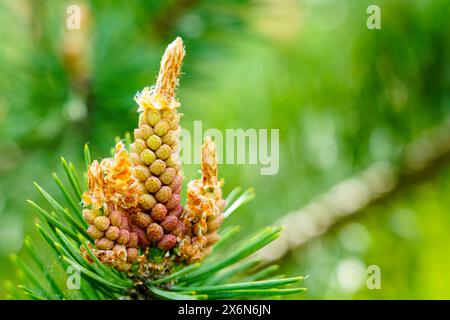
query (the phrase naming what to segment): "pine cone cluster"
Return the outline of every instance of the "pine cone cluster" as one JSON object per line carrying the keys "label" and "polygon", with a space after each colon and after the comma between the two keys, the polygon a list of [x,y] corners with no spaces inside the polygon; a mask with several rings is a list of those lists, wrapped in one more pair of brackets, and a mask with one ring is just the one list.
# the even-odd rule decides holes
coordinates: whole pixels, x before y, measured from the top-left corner
{"label": "pine cone cluster", "polygon": [[174,42],[170,44],[164,53],[156,85],[145,88],[134,97],[138,105],[139,119],[138,128],[134,130],[134,140],[130,147],[130,154],[121,142],[116,145],[114,159],[104,159],[100,164],[95,160],[88,171],[89,189],[83,196],[84,211],[83,216],[89,224],[88,233],[95,239],[93,251],[102,262],[115,267],[120,270],[129,270],[133,263],[139,262],[142,270],[155,266],[144,258],[150,248],[155,247],[164,252],[169,252],[159,267],[168,265],[168,260],[176,262],[191,262],[199,260],[210,251],[210,246],[219,238],[216,232],[223,219],[224,202],[221,190],[222,181],[218,181],[217,162],[215,147],[211,139],[207,138],[202,149],[202,178],[190,182],[188,186],[188,197],[185,209],[181,204],[182,171],[179,156],[179,148],[180,114],[176,112],[179,104],[175,97],[175,92],[185,52],[181,38],[177,38]]}

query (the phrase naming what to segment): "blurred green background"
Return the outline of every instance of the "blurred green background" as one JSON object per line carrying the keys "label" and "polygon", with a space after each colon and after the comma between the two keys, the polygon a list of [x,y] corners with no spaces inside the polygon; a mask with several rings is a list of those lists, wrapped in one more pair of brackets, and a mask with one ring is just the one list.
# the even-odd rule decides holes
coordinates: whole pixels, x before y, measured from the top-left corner
{"label": "blurred green background", "polygon": [[[445,0],[342,1],[338,0],[167,0],[163,1],[137,0],[130,1],[0,0],[0,281],[7,285],[17,282],[14,268],[7,256],[20,251],[25,234],[34,235],[35,216],[24,199],[40,200],[31,183],[35,180],[57,195],[51,176],[53,171],[60,172],[60,155],[70,159],[79,169],[83,169],[82,146],[88,141],[94,158],[107,156],[116,136],[133,129],[137,121],[136,106],[132,99],[136,91],[155,81],[164,47],[177,36],[183,37],[187,52],[179,92],[184,118],[181,125],[192,130],[194,120],[203,120],[203,128],[280,129],[280,170],[275,176],[260,175],[260,165],[222,165],[221,170],[226,194],[236,186],[254,187],[257,197],[226,223],[244,225],[244,233],[250,233],[306,206],[335,185],[358,174],[374,163],[391,163],[400,181],[384,197],[331,224],[320,234],[297,246],[291,244],[278,259],[284,274],[307,274],[308,293],[294,298],[322,299],[379,298],[450,298],[450,214],[450,162],[448,158],[450,139],[440,139],[440,150],[433,149],[435,135],[427,136],[415,150],[416,157],[404,158],[407,144],[438,128],[445,138],[449,129],[445,124],[450,114],[450,3]],[[82,7],[82,30],[66,29],[67,7],[76,3]],[[381,290],[371,290],[366,287],[366,267],[377,264],[381,271]],[[367,7],[376,3],[381,9],[381,30],[369,30],[366,25]],[[186,182],[198,176],[198,165],[183,165]],[[441,159],[437,165],[434,161],[415,166],[423,154]],[[409,179],[411,166],[417,169]]]}

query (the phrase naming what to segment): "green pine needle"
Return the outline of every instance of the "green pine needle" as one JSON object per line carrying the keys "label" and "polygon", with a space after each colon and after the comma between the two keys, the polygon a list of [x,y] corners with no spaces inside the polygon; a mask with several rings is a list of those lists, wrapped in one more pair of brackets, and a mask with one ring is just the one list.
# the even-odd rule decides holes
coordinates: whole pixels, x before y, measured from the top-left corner
{"label": "green pine needle", "polygon": [[28,203],[32,205],[40,217],[50,225],[54,227],[56,227],[64,231],[66,234],[74,239],[77,239],[77,234],[58,220],[49,213],[36,204],[32,201],[31,200],[27,200]]}
{"label": "green pine needle", "polygon": [[148,286],[149,290],[157,296],[164,299],[175,300],[192,300],[205,299],[208,297],[205,295],[201,295],[199,296],[194,294],[190,295],[185,293],[169,292],[171,291],[162,290],[154,286]]}
{"label": "green pine needle", "polygon": [[78,214],[75,215],[79,223],[83,225],[85,225],[85,223],[82,217],[81,212],[80,206],[78,205],[76,200],[69,193],[59,178],[56,173],[53,173],[53,177],[58,186],[65,198],[68,203],[72,209],[72,211]]}
{"label": "green pine needle", "polygon": [[207,279],[204,283],[206,285],[213,285],[221,283],[225,283],[227,281],[231,278],[236,277],[236,275],[240,275],[245,272],[254,268],[259,264],[260,264],[260,261],[253,260],[249,260],[223,270],[220,272]]}
{"label": "green pine needle", "polygon": [[291,277],[293,278],[288,278],[272,280],[257,281],[237,283],[233,284],[228,284],[212,286],[198,287],[181,287],[175,286],[171,287],[172,290],[177,291],[181,291],[192,290],[199,293],[206,293],[224,291],[251,289],[272,288],[284,285],[295,283],[303,280],[303,277]]}
{"label": "green pine needle", "polygon": [[87,232],[84,225],[81,224],[74,219],[72,215],[68,210],[64,208],[52,197],[42,188],[35,182],[34,184],[35,186],[41,194],[53,208],[54,210],[55,208],[56,213],[60,214],[67,222],[79,232],[84,235],[88,238],[91,238],[89,234]]}
{"label": "green pine needle", "polygon": [[85,144],[84,146],[84,150],[85,168],[87,172],[89,170],[92,160],[91,162],[91,157],[90,150],[88,144]]}
{"label": "green pine needle", "polygon": [[189,274],[189,276],[180,277],[180,281],[186,281],[193,282],[193,281],[207,277],[217,272],[222,269],[231,265],[247,257],[251,254],[255,252],[274,240],[278,238],[281,228],[274,227],[272,228],[267,228],[253,237],[241,248],[237,250],[230,255],[214,263],[209,264],[202,267]]}
{"label": "green pine needle", "polygon": [[248,277],[243,280],[245,282],[255,281],[266,278],[275,272],[278,271],[279,267],[278,265],[271,265]]}
{"label": "green pine needle", "polygon": [[254,199],[255,195],[253,188],[246,190],[238,199],[231,203],[230,204],[226,209],[224,213],[224,217],[227,218],[240,207],[244,204]]}
{"label": "green pine needle", "polygon": [[303,288],[274,289],[261,289],[241,290],[237,290],[225,292],[217,292],[209,294],[208,297],[210,299],[234,299],[248,297],[272,297],[276,296],[296,294],[305,292],[308,289],[301,287]]}
{"label": "green pine needle", "polygon": [[76,177],[75,170],[72,165],[69,165],[66,160],[62,157],[61,156],[61,161],[65,172],[74,191],[77,195],[79,199],[81,199],[82,193],[81,187],[78,178]]}
{"label": "green pine needle", "polygon": [[112,290],[126,290],[131,289],[132,285],[131,281],[126,285],[119,283],[110,281],[89,270],[78,264],[73,260],[66,256],[65,256],[61,258],[74,268],[79,268],[82,274],[86,276],[87,278],[96,282],[101,285],[103,285]]}
{"label": "green pine needle", "polygon": [[187,274],[200,267],[202,265],[199,263],[195,263],[180,270],[170,275],[158,280],[147,282],[150,284],[158,284],[167,282],[173,279],[178,278]]}

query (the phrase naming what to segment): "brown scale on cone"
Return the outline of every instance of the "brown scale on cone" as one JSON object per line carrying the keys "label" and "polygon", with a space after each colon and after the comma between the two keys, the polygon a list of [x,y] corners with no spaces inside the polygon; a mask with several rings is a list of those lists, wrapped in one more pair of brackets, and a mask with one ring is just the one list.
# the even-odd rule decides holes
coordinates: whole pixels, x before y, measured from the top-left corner
{"label": "brown scale on cone", "polygon": [[225,202],[222,198],[222,194],[221,187],[224,182],[218,179],[218,172],[216,152],[215,146],[211,139],[207,137],[202,148],[202,178],[192,181],[188,184],[187,197],[187,203],[184,211],[180,219],[184,224],[188,226],[188,231],[186,236],[180,243],[180,250],[182,258],[190,262],[196,261],[202,259],[210,250],[210,246],[220,239],[217,231],[223,220],[223,211],[225,206]]}
{"label": "brown scale on cone", "polygon": [[182,177],[179,155],[179,125],[180,115],[176,112],[179,104],[175,97],[175,92],[180,74],[182,62],[185,54],[182,38],[178,38],[167,47],[163,56],[157,82],[154,87],[147,87],[135,96],[135,100],[139,106],[139,126],[134,132],[135,140],[131,147],[134,170],[134,176],[138,179],[142,193],[139,199],[139,216],[133,215],[132,219],[136,221],[137,225],[145,231],[142,235],[143,241],[155,246],[164,251],[168,251],[176,245],[175,228],[163,228],[164,225],[172,225],[178,222],[179,212],[182,208],[180,204],[180,196]]}

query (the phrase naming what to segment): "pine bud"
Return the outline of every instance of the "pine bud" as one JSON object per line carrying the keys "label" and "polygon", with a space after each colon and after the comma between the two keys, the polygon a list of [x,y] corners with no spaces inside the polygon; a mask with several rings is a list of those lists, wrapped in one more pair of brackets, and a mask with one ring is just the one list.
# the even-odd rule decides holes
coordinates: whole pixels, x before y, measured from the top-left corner
{"label": "pine bud", "polygon": [[162,184],[161,183],[160,179],[154,176],[153,176],[146,180],[145,186],[146,190],[151,193],[156,193],[160,189]]}
{"label": "pine bud", "polygon": [[187,232],[185,224],[181,221],[177,221],[177,224],[175,228],[173,230],[172,228],[171,234],[175,235],[176,236],[183,235]]}
{"label": "pine bud", "polygon": [[144,149],[140,155],[140,158],[143,163],[148,166],[148,165],[152,164],[152,162],[156,160],[156,156],[154,152],[148,149]]}
{"label": "pine bud", "polygon": [[164,109],[161,114],[161,118],[168,121],[172,120],[176,116],[176,112],[174,110],[168,109]]}
{"label": "pine bud", "polygon": [[156,150],[161,146],[162,142],[161,138],[157,135],[154,134],[148,138],[147,143],[147,144],[150,149],[155,151]]}
{"label": "pine bud", "polygon": [[100,239],[96,239],[94,243],[97,248],[103,250],[108,250],[113,248],[114,244],[114,242],[106,238],[102,238]]}
{"label": "pine bud", "polygon": [[151,126],[155,126],[160,120],[161,118],[161,113],[155,110],[156,111],[149,111],[147,114],[147,121]]}
{"label": "pine bud", "polygon": [[173,209],[169,212],[169,215],[173,215],[177,217],[177,218],[180,217],[180,216],[184,209],[183,208],[181,205],[177,205],[177,207]]}
{"label": "pine bud", "polygon": [[152,208],[151,215],[152,219],[156,221],[163,221],[167,214],[167,210],[165,206],[162,204],[158,203]]}
{"label": "pine bud", "polygon": [[134,224],[141,228],[145,229],[152,221],[151,217],[147,214],[142,212],[139,212],[134,215],[133,220]]}
{"label": "pine bud", "polygon": [[174,235],[170,234],[167,234],[163,236],[162,240],[159,241],[157,245],[159,249],[164,250],[162,251],[167,251],[174,247],[176,243],[176,238]]}
{"label": "pine bud", "polygon": [[163,173],[166,167],[166,165],[164,161],[159,159],[156,159],[150,166],[150,171],[152,174],[159,175]]}
{"label": "pine bud", "polygon": [[90,225],[87,230],[87,233],[91,236],[96,239],[99,239],[103,237],[104,234],[105,233],[97,229],[94,225]]}
{"label": "pine bud", "polygon": [[110,221],[113,226],[120,226],[122,217],[122,215],[119,211],[115,210],[117,211],[113,211],[109,216]]}
{"label": "pine bud", "polygon": [[172,168],[166,168],[163,173],[159,176],[159,180],[165,185],[169,185],[174,179],[176,174],[176,170]]}
{"label": "pine bud", "polygon": [[162,141],[163,143],[168,145],[171,146],[175,144],[177,138],[176,137],[176,133],[175,135],[174,131],[169,131],[167,134],[162,137]]}
{"label": "pine bud", "polygon": [[178,193],[178,195],[181,191],[182,182],[182,178],[181,177],[177,175],[174,179],[170,185],[171,190],[172,188],[173,193]]}
{"label": "pine bud", "polygon": [[140,129],[142,133],[143,138],[142,139],[146,141],[149,137],[153,135],[153,131],[152,127],[147,125],[144,125],[140,127]]}
{"label": "pine bud", "polygon": [[170,128],[169,123],[165,120],[160,120],[154,127],[154,133],[159,136],[162,137],[165,135],[166,135]]}
{"label": "pine bud", "polygon": [[169,232],[173,231],[177,226],[178,220],[178,218],[177,217],[172,215],[173,216],[168,216],[162,221],[160,225],[161,225],[163,229]]}
{"label": "pine bud", "polygon": [[139,243],[139,237],[137,232],[131,232],[130,234],[130,238],[127,245],[130,248],[137,248]]}
{"label": "pine bud", "polygon": [[121,229],[124,229],[129,230],[130,226],[129,225],[129,220],[127,216],[125,215],[121,215],[121,217],[120,222],[118,227]]}
{"label": "pine bud", "polygon": [[150,172],[148,168],[144,166],[138,166],[134,168],[134,174],[137,179],[142,182],[144,182],[149,178],[150,174]]}
{"label": "pine bud", "polygon": [[136,139],[134,143],[131,146],[132,153],[133,152],[140,153],[146,148],[146,144],[144,140],[142,139]]}
{"label": "pine bud", "polygon": [[134,133],[133,131],[134,137],[136,139],[144,139],[142,130],[138,128],[134,129]]}
{"label": "pine bud", "polygon": [[172,130],[176,130],[179,126],[179,118],[177,117],[173,118],[169,123],[169,128]]}
{"label": "pine bud", "polygon": [[133,232],[130,236],[130,240],[128,244],[128,247],[135,247],[135,240],[133,235],[134,233],[137,237],[137,245],[138,243],[141,247],[146,248],[150,243],[150,242],[146,234],[146,233],[145,229],[141,229],[137,227],[135,227],[134,229],[133,227]]}
{"label": "pine bud", "polygon": [[127,244],[130,238],[130,233],[129,231],[125,229],[121,229],[120,232],[120,234],[117,240],[116,239],[116,243],[120,244],[125,245]]}
{"label": "pine bud", "polygon": [[162,144],[157,151],[156,149],[156,156],[160,159],[165,160],[169,158],[171,154],[172,150],[170,146],[166,144]]}
{"label": "pine bud", "polygon": [[113,253],[117,255],[119,257],[125,257],[126,255],[126,246],[117,244],[112,248]]}
{"label": "pine bud", "polygon": [[94,225],[97,229],[101,231],[105,231],[109,228],[110,224],[110,220],[105,216],[97,216],[94,221]]}
{"label": "pine bud", "polygon": [[164,233],[163,229],[159,224],[155,223],[151,223],[147,228],[146,233],[149,240],[155,243],[159,241],[163,238]]}
{"label": "pine bud", "polygon": [[140,182],[138,182],[136,186],[137,190],[138,190],[140,195],[142,195],[146,193],[147,191],[144,183]]}
{"label": "pine bud", "polygon": [[168,201],[165,204],[165,205],[168,210],[172,210],[179,206],[180,201],[180,197],[181,198],[179,194],[172,194],[172,198]]}
{"label": "pine bud", "polygon": [[132,154],[131,152],[130,158],[133,165],[134,166],[144,165],[143,164],[143,162],[142,162],[140,154],[133,152]]}
{"label": "pine bud", "polygon": [[156,204],[157,203],[155,198],[150,194],[142,194],[139,199],[139,203],[143,209],[147,210],[151,210]]}
{"label": "pine bud", "polygon": [[171,188],[167,186],[164,186],[160,188],[160,189],[155,195],[155,197],[159,202],[164,203],[170,200],[172,196],[172,192]]}
{"label": "pine bud", "polygon": [[119,237],[120,233],[120,229],[116,226],[110,226],[106,232],[105,235],[107,238],[113,241],[117,239]]}
{"label": "pine bud", "polygon": [[147,114],[144,112],[139,114],[138,123],[139,127],[141,127],[145,125],[148,125],[147,118]]}

